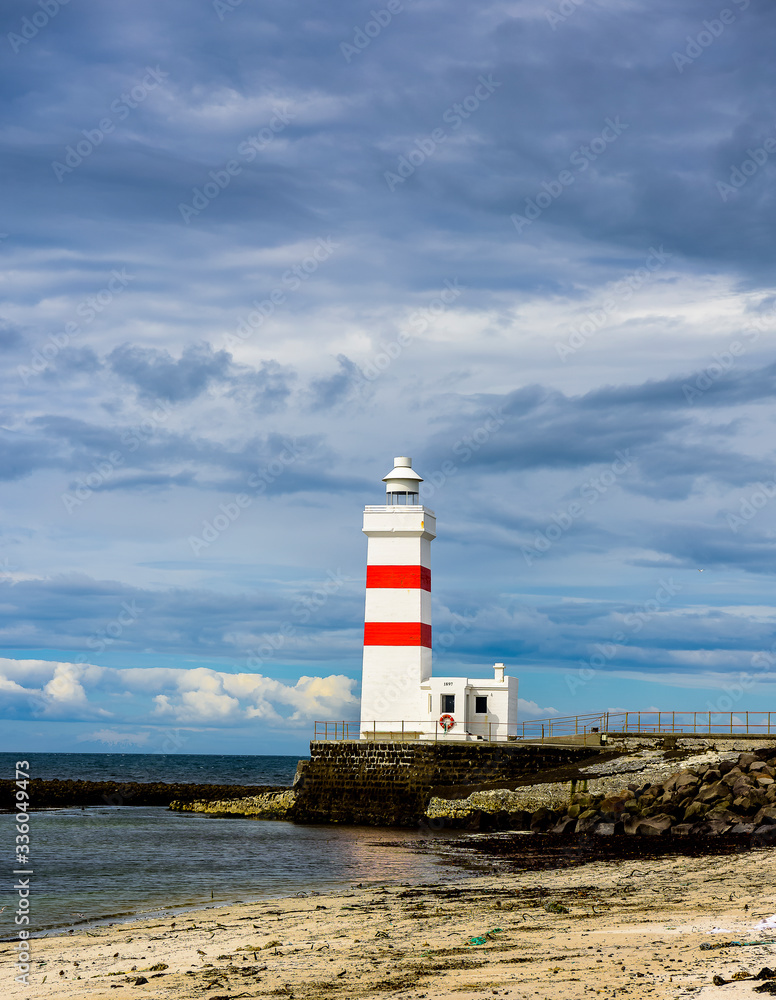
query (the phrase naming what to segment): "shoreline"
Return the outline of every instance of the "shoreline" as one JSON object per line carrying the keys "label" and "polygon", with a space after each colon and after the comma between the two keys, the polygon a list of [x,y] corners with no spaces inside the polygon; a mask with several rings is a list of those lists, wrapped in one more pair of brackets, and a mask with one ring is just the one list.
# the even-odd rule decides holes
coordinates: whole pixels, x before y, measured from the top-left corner
{"label": "shoreline", "polygon": [[[594,992],[604,998],[625,995],[660,998],[753,996],[754,979],[715,987],[714,975],[729,982],[734,975],[776,966],[776,922],[764,929],[756,926],[776,913],[776,851],[759,847],[747,853],[620,860],[597,859],[566,868],[531,870],[501,860],[495,873],[475,874],[454,866],[455,878],[433,882],[385,883],[376,878],[369,885],[193,909],[186,912],[30,939],[31,983],[37,996],[61,1000],[104,1000],[119,986],[133,988],[133,996],[298,996],[309,1000],[364,995],[377,999],[398,996],[479,1000],[497,993],[518,1000],[563,996],[564,1000],[580,1000]],[[29,987],[13,982],[12,944],[0,944],[0,958],[9,998],[29,996]],[[760,942],[752,947],[717,946],[735,940]]]}

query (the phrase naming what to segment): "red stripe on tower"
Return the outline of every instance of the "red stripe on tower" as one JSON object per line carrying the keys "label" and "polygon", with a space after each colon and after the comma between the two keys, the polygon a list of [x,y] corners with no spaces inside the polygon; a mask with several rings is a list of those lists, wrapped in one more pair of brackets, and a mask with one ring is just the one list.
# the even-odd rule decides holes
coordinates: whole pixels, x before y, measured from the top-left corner
{"label": "red stripe on tower", "polygon": [[420,646],[431,648],[431,625],[419,622],[366,622],[364,630],[364,646]]}
{"label": "red stripe on tower", "polygon": [[431,578],[430,569],[422,566],[390,565],[367,565],[366,588],[395,588],[420,589],[431,592]]}

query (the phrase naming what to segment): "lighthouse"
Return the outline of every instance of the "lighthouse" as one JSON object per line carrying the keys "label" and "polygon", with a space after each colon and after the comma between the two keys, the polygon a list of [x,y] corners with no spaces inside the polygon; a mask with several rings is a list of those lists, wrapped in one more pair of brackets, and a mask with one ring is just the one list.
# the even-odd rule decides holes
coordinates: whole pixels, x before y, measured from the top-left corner
{"label": "lighthouse", "polygon": [[396,457],[393,470],[384,477],[386,496],[384,505],[367,505],[364,510],[363,531],[367,538],[367,560],[361,721],[413,721],[419,719],[419,685],[431,677],[431,542],[436,536],[436,518],[434,512],[419,503],[419,487],[423,478],[412,469],[411,457]]}
{"label": "lighthouse", "polygon": [[413,468],[410,456],[395,457],[393,469],[385,476],[385,504],[365,506],[362,531],[367,537],[366,591],[360,729],[363,738],[438,738],[440,733],[450,739],[502,739],[515,732],[517,719],[517,678],[505,676],[503,664],[496,664],[493,679],[432,678],[431,543],[436,537],[436,514],[419,502],[422,478]]}

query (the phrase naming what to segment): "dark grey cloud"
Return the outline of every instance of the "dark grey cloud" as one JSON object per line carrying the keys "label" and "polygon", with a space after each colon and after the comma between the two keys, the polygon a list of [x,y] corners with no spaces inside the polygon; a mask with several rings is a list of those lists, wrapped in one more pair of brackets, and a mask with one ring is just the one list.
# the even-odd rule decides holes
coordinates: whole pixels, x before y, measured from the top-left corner
{"label": "dark grey cloud", "polygon": [[231,356],[225,351],[216,351],[208,344],[196,344],[185,347],[180,358],[176,360],[165,350],[146,348],[125,344],[112,351],[107,360],[116,374],[135,385],[142,396],[154,400],[162,399],[176,402],[192,400],[207,388],[212,382],[223,378],[228,373],[231,363]]}
{"label": "dark grey cloud", "polygon": [[623,479],[624,488],[658,498],[685,499],[703,479],[739,487],[774,475],[773,455],[765,457],[748,454],[738,445],[746,435],[746,423],[724,422],[719,429],[697,418],[719,407],[740,407],[753,402],[768,402],[775,387],[776,365],[762,369],[738,373],[708,384],[691,407],[681,389],[692,379],[651,380],[643,384],[597,389],[576,398],[547,387],[530,386],[499,397],[487,395],[468,402],[466,416],[451,418],[425,453],[426,461],[436,468],[445,460],[445,451],[452,450],[451,458],[491,471],[555,469],[581,470],[596,465],[609,466],[624,454],[636,467],[637,475]]}
{"label": "dark grey cloud", "polygon": [[365,391],[368,384],[360,368],[346,356],[341,354],[336,357],[338,368],[335,374],[312,380],[309,387],[310,397],[310,407],[313,411],[328,410],[340,404],[348,402]]}

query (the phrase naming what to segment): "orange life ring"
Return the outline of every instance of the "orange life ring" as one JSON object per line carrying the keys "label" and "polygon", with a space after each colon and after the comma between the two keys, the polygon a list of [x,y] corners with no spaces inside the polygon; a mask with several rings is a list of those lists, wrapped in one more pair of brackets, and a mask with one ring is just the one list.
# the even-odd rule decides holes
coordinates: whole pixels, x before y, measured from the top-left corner
{"label": "orange life ring", "polygon": [[455,721],[452,715],[448,714],[444,714],[440,717],[439,721],[445,733],[452,729],[455,724]]}

